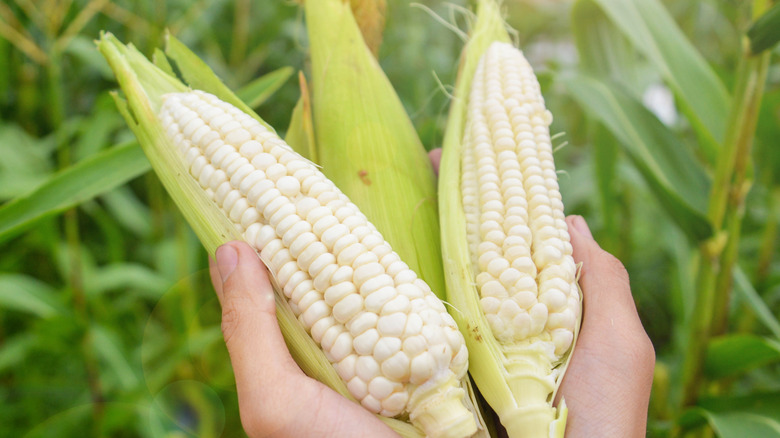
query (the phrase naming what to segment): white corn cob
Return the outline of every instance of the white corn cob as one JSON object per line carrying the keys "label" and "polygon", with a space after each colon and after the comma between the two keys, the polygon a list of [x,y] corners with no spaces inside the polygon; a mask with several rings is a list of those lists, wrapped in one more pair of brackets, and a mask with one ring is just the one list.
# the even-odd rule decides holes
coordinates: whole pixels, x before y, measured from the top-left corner
{"label": "white corn cob", "polygon": [[483,309],[497,340],[508,343],[534,340],[548,343],[557,359],[570,349],[580,312],[579,294],[575,278],[576,270],[555,171],[549,129],[553,116],[545,108],[539,85],[531,67],[519,51],[508,43],[494,42],[479,62],[470,93],[464,142],[462,190],[470,252]]}
{"label": "white corn cob", "polygon": [[465,411],[462,401],[464,394],[458,383],[467,371],[467,352],[462,335],[440,301],[429,288],[398,256],[375,228],[349,199],[312,164],[297,154],[271,131],[235,107],[201,91],[165,95],[159,117],[165,130],[185,159],[191,174],[211,198],[233,222],[247,241],[260,251],[260,255],[277,281],[295,314],[332,363],[354,397],[368,410],[386,416],[406,414],[425,425],[439,408]]}

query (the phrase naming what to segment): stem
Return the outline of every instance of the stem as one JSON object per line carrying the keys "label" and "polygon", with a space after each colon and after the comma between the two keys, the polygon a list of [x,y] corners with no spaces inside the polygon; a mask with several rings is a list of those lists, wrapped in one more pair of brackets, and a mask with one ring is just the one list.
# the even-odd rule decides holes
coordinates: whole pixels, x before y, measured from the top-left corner
{"label": "stem", "polygon": [[768,53],[755,57],[750,57],[745,46],[737,74],[737,83],[725,143],[721,151],[711,195],[708,216],[716,232],[714,236],[700,245],[701,263],[698,274],[696,302],[688,336],[687,352],[683,366],[683,406],[694,404],[698,398],[703,377],[702,370],[709,340],[714,330],[724,330],[727,317],[733,267],[737,258],[741,223],[744,212],[744,199],[750,184],[747,180],[746,175],[769,59]]}
{"label": "stem", "polygon": [[746,172],[752,147],[769,64],[769,52],[765,54],[745,60],[745,84],[744,97],[741,102],[743,115],[737,128],[735,143],[736,154],[732,180],[728,193],[726,205],[725,227],[728,231],[728,240],[720,260],[720,268],[715,293],[715,313],[712,325],[712,335],[724,333],[727,325],[730,294],[732,282],[732,272],[738,256],[738,246],[741,230],[741,225],[744,214],[744,200],[753,182],[746,177]]}

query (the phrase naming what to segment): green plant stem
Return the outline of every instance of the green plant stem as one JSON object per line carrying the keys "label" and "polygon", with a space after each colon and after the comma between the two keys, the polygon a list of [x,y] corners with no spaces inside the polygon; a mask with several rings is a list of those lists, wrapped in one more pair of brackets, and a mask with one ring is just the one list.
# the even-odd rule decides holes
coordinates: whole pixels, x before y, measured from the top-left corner
{"label": "green plant stem", "polygon": [[703,364],[709,340],[714,330],[725,330],[732,279],[732,271],[737,257],[741,223],[744,212],[744,199],[750,184],[746,177],[749,159],[769,61],[769,54],[751,58],[747,53],[747,49],[743,49],[743,56],[740,60],[733,106],[725,143],[720,156],[710,199],[709,218],[716,231],[715,236],[700,245],[701,263],[697,280],[697,291],[695,309],[690,325],[687,350],[683,367],[683,389],[682,404],[686,406],[694,404],[698,398],[703,378],[702,374]]}
{"label": "green plant stem", "polygon": [[765,54],[747,59],[745,63],[746,88],[742,104],[743,108],[743,115],[737,128],[735,148],[738,152],[735,160],[734,173],[727,197],[725,221],[725,226],[729,237],[719,262],[720,266],[715,293],[715,313],[712,323],[712,336],[724,333],[727,327],[730,292],[732,288],[732,274],[738,255],[738,246],[741,230],[741,225],[744,214],[744,204],[745,198],[752,184],[746,175],[760,109],[769,63],[769,52]]}

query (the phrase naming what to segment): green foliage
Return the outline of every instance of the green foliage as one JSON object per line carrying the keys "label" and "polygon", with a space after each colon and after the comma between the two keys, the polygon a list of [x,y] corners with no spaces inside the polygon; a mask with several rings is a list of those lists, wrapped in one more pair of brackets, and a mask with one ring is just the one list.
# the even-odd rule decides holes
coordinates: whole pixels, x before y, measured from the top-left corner
{"label": "green foliage", "polygon": [[[166,31],[195,52],[236,95],[281,133],[300,94],[294,72],[307,70],[307,41],[300,12],[292,2],[76,0],[44,8],[25,0],[0,4],[0,184],[0,423],[8,436],[234,436],[242,435],[233,378],[219,327],[220,310],[206,271],[207,255],[158,183],[107,92],[117,87],[108,67],[92,43],[104,29],[150,56],[164,46]],[[617,254],[629,270],[639,313],[656,346],[660,370],[668,370],[669,378],[658,380],[650,418],[649,436],[696,434],[706,425],[721,437],[780,436],[780,263],[777,246],[780,215],[780,62],[776,48],[778,7],[765,2],[733,2],[578,0],[566,3],[527,1],[507,2],[508,21],[517,28],[517,41],[537,70],[547,103],[555,116],[556,145],[569,144],[555,152],[567,213],[584,214],[602,245]],[[437,23],[425,9],[389,0],[385,35],[378,58],[428,150],[440,145],[462,42],[458,34]],[[708,341],[690,337],[701,296],[701,269],[730,242],[737,248],[733,269],[726,271],[727,328]],[[748,149],[744,183],[732,188],[728,156],[735,120],[756,121],[754,148]],[[704,353],[698,367],[702,382],[691,405],[681,407],[684,364],[700,342]],[[759,56],[768,57],[766,86],[757,106],[743,105],[746,72],[760,73]],[[464,31],[472,17],[461,10],[459,5],[423,2],[435,13]],[[714,197],[747,195],[727,212],[739,220],[728,225],[712,220]],[[173,48],[171,72],[185,71]],[[730,111],[755,110],[746,120]],[[753,57],[743,62],[743,38]]]}

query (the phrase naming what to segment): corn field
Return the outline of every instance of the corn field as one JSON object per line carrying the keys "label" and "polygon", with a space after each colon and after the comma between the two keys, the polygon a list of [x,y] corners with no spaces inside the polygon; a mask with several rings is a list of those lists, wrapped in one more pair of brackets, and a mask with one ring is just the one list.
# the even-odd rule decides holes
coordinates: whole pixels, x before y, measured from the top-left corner
{"label": "corn field", "polygon": [[[193,84],[182,64],[167,65],[165,59],[197,55],[243,103],[289,141],[302,89],[311,85],[313,64],[302,5],[291,1],[7,0],[0,7],[0,165],[0,436],[244,436],[230,361],[220,327],[221,307],[208,276],[208,253],[159,180],[119,109],[116,76],[95,43],[109,33]],[[780,437],[780,44],[780,3],[774,1],[558,0],[504,0],[500,6],[512,40],[533,66],[553,120],[550,130],[565,212],[585,217],[600,245],[623,262],[629,272],[633,297],[657,356],[648,416],[647,437]],[[463,47],[475,22],[475,3],[388,0],[380,20],[359,22],[363,34],[398,96],[424,147],[430,151],[443,145]],[[349,162],[315,153],[309,157],[327,171]]]}

